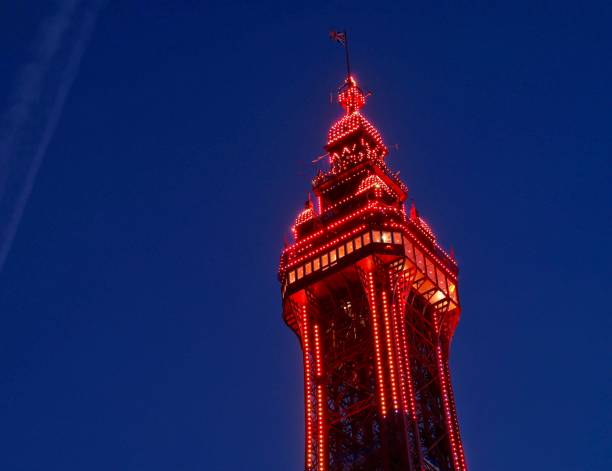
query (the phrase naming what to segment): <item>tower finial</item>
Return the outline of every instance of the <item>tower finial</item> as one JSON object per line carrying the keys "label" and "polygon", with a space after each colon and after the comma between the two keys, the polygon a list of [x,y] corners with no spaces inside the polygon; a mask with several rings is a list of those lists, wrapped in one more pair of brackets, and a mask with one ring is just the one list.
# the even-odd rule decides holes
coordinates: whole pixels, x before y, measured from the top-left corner
{"label": "tower finial", "polygon": [[351,76],[349,76],[344,84],[341,88],[338,95],[338,100],[342,107],[346,110],[347,114],[351,114],[362,108],[365,104],[366,96],[359,86],[357,84],[356,80]]}
{"label": "tower finial", "polygon": [[412,201],[410,211],[410,220],[415,220],[418,218],[418,214],[414,201]]}

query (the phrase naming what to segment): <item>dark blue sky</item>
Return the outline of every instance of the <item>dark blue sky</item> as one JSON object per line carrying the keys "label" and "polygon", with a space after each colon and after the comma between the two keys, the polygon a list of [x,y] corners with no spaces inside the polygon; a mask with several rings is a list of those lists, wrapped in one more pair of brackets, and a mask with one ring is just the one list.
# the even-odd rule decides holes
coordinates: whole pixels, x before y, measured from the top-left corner
{"label": "dark blue sky", "polygon": [[[610,308],[611,252],[612,6],[607,2],[484,2],[398,5],[381,2],[309,2],[307,6],[237,2],[160,1],[122,2],[111,0],[100,16],[45,157],[0,280],[0,470],[298,470],[303,466],[302,367],[297,338],[283,325],[276,271],[283,239],[306,196],[314,169],[309,161],[322,153],[326,130],[341,110],[328,99],[343,75],[342,50],[326,37],[331,28],[349,28],[354,69],[360,84],[374,93],[364,111],[393,149],[387,161],[407,182],[412,197],[445,246],[454,246],[459,263],[463,315],[453,343],[452,370],[468,463],[472,470],[604,471],[612,469]],[[10,93],[32,54],[41,23],[57,9],[51,2],[6,2],[0,8],[0,113],[11,103]]]}

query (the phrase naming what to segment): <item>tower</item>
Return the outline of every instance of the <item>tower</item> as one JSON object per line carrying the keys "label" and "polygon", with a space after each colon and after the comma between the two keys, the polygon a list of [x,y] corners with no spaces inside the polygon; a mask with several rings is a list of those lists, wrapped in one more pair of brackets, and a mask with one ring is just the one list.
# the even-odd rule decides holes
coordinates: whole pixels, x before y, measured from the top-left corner
{"label": "tower", "polygon": [[285,323],[298,335],[303,353],[305,410],[305,471],[405,470],[432,471],[466,471],[448,364],[450,343],[460,312],[457,288],[457,264],[437,243],[435,234],[413,206],[406,212],[407,187],[387,166],[384,160],[388,151],[378,131],[361,113],[367,97],[350,75],[337,95],[345,114],[330,127],[326,147],[330,169],[318,174],[311,182],[317,205],[309,198],[293,225],[294,242],[283,249],[279,270]]}

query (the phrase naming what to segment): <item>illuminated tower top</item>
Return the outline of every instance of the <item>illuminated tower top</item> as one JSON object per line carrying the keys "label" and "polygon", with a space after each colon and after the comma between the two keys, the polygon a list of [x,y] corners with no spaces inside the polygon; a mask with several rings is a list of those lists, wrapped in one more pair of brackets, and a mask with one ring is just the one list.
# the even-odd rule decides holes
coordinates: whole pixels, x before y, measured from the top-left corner
{"label": "illuminated tower top", "polygon": [[338,95],[338,101],[346,111],[347,114],[351,114],[358,111],[365,105],[366,97],[362,90],[358,87],[355,79],[351,75],[347,80],[343,88]]}
{"label": "illuminated tower top", "polygon": [[345,111],[345,115],[332,125],[328,133],[327,144],[325,148],[330,158],[330,162],[333,173],[338,173],[365,159],[382,161],[388,152],[380,134],[374,127],[363,115],[360,111],[365,105],[367,97],[358,85],[354,77],[349,77],[339,92],[337,98]]}
{"label": "illuminated tower top", "polygon": [[459,318],[456,262],[437,243],[435,234],[413,205],[407,215],[405,204],[409,188],[386,165],[387,148],[379,132],[362,113],[368,96],[350,73],[336,96],[345,113],[330,126],[325,147],[330,165],[326,172],[320,171],[311,182],[316,204],[309,197],[292,226],[294,239],[282,252],[279,273],[283,302],[283,319],[299,337],[304,356],[305,416],[305,470],[310,471],[466,471],[450,379],[448,360],[450,341]]}

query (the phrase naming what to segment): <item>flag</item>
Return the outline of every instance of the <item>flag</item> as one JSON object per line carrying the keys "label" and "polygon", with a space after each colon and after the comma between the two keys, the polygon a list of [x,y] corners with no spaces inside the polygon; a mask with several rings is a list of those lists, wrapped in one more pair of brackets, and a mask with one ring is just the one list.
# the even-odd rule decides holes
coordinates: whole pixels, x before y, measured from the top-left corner
{"label": "flag", "polygon": [[332,31],[331,33],[330,31],[330,37],[333,41],[337,41],[338,42],[344,46],[346,43],[346,34],[343,32]]}

